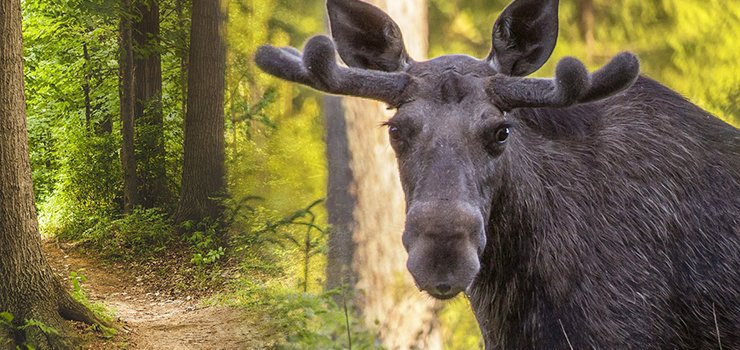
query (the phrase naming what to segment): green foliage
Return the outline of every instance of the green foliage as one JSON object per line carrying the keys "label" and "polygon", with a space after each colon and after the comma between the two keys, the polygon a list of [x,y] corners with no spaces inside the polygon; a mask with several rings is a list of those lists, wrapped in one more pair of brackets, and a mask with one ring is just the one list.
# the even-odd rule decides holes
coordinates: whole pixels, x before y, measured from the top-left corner
{"label": "green foliage", "polygon": [[225,255],[226,250],[221,244],[220,234],[221,228],[221,224],[208,217],[196,224],[192,221],[186,221],[181,224],[181,229],[186,232],[182,236],[182,240],[189,243],[194,252],[191,263],[199,267],[203,267],[214,263]]}
{"label": "green foliage", "polygon": [[242,254],[244,275],[236,281],[232,292],[220,298],[225,301],[239,307],[266,312],[269,317],[269,328],[279,330],[284,337],[284,342],[278,345],[277,349],[382,349],[376,338],[362,323],[361,319],[353,317],[358,311],[353,308],[354,303],[350,301],[337,305],[335,300],[340,298],[341,291],[322,292],[321,283],[308,283],[323,276],[323,255],[326,251],[326,238],[327,228],[320,223],[316,213],[323,203],[323,199],[313,201],[307,206],[282,217],[275,218],[276,213],[251,203],[261,198],[252,196],[249,200],[228,203],[232,219],[232,229],[236,230],[233,241],[237,251]]}
{"label": "green foliage", "polygon": [[87,282],[87,279],[81,274],[76,271],[71,271],[69,277],[72,282],[74,291],[76,293],[82,293],[81,282]]}
{"label": "green foliage", "polygon": [[333,291],[316,296],[305,293],[290,294],[277,298],[274,311],[274,320],[281,320],[276,326],[286,330],[286,344],[277,348],[295,349],[383,349],[373,334],[363,328],[362,324],[355,318],[348,319],[350,312],[336,305],[332,298]]}
{"label": "green foliage", "polygon": [[[300,46],[310,36],[323,31],[324,1],[281,0],[277,1],[258,0],[252,1],[237,0],[229,2],[226,109],[228,182],[230,193],[236,201],[255,196],[263,198],[263,207],[277,212],[276,216],[281,217],[295,209],[295,203],[306,203],[315,199],[325,197],[326,163],[324,157],[323,126],[318,95],[314,93],[303,93],[293,84],[289,84],[262,73],[252,59],[258,46],[268,42],[278,45],[289,45]],[[323,220],[324,214],[319,211],[317,220]]]}
{"label": "green foliage", "polygon": [[105,215],[95,217],[90,216],[98,220],[90,220],[87,227],[81,226],[76,230],[63,231],[59,233],[62,238],[79,241],[85,246],[95,251],[101,256],[108,259],[127,261],[141,261],[153,258],[154,254],[167,248],[170,243],[174,241],[174,233],[173,226],[166,213],[157,208],[151,209],[145,209],[137,208],[129,215],[117,218]]}
{"label": "green foliage", "polygon": [[221,301],[231,305],[265,313],[266,328],[276,330],[284,336],[283,341],[274,346],[275,349],[368,349],[383,349],[375,335],[366,328],[361,319],[353,316],[358,311],[351,307],[354,303],[350,301],[338,305],[335,301],[342,292],[337,290],[316,294],[299,292],[285,284],[283,279],[259,280],[251,276],[246,276],[238,280],[233,293],[221,297]]}
{"label": "green foliage", "polygon": [[25,330],[30,327],[38,327],[43,333],[48,334],[58,334],[57,330],[53,328],[48,326],[42,322],[34,319],[28,319],[24,325],[18,327],[19,330]]}
{"label": "green foliage", "polygon": [[[121,147],[119,113],[118,28],[121,15],[120,2],[113,0],[55,1],[29,0],[23,2],[25,74],[29,140],[36,200],[44,228],[54,233],[90,224],[84,221],[87,216],[117,216],[122,210],[122,175],[118,153]],[[138,174],[145,186],[153,173],[164,169],[167,179],[167,192],[160,197],[170,198],[179,192],[182,158],[182,121],[184,113],[184,91],[189,15],[188,1],[165,0],[159,2],[161,13],[161,45],[135,48],[139,56],[155,51],[162,52],[163,99],[156,104],[163,114],[164,125],[153,126],[145,124],[146,118],[136,121]],[[163,145],[165,153],[150,154]],[[147,108],[149,117],[153,111],[153,104]]]}
{"label": "green foliage", "polygon": [[118,188],[119,166],[117,160],[118,140],[115,134],[104,131],[106,123],[111,127],[118,108],[117,69],[115,62],[117,43],[115,13],[115,2],[110,0],[53,2],[30,0],[24,2],[24,58],[29,139],[37,203],[43,203],[53,194],[65,196],[66,200],[83,200],[87,206],[91,200],[106,208]]}
{"label": "green foliage", "polygon": [[[7,312],[0,312],[0,326],[7,328],[12,332],[21,331],[26,331],[31,327],[35,327],[44,334],[59,334],[57,330],[47,325],[42,322],[32,318],[30,319],[26,319],[24,325],[17,326],[13,324],[14,316]],[[16,346],[16,350],[35,350],[35,345],[31,343],[25,342],[24,343]]]}
{"label": "green foliage", "polygon": [[202,266],[206,265],[211,264],[218,260],[225,255],[225,251],[224,247],[218,247],[218,249],[211,249],[206,253],[205,258],[202,253],[194,253],[191,262],[197,266]]}
{"label": "green foliage", "polygon": [[79,133],[80,129],[69,128],[65,134],[69,142],[66,148],[57,152],[61,157],[57,162],[60,171],[54,185],[55,189],[39,205],[41,230],[57,233],[68,231],[83,230],[95,224],[100,216],[109,216],[117,211],[120,186],[120,177],[116,178],[121,172],[117,157],[118,141],[116,135],[92,136],[86,136],[84,131]]}
{"label": "green foliage", "polygon": [[[263,242],[269,242],[277,245],[283,249],[288,249],[297,251],[300,255],[301,264],[303,267],[303,278],[300,283],[305,294],[308,290],[308,284],[311,258],[319,254],[324,254],[326,251],[325,241],[328,230],[316,224],[317,215],[312,212],[325,200],[319,199],[302,209],[296,211],[292,214],[275,222],[268,221],[262,229],[245,234],[236,237],[237,245],[243,247],[251,247],[247,243],[257,237],[263,238]],[[300,233],[288,230],[280,231],[280,228],[295,227],[305,227],[305,233]],[[318,235],[312,237],[312,230],[319,231]],[[306,217],[311,218],[307,221],[303,221]]]}
{"label": "green foliage", "polygon": [[233,124],[241,123],[245,123],[245,131],[247,139],[252,140],[253,138],[250,130],[253,128],[253,123],[257,122],[262,124],[266,127],[273,129],[277,129],[277,125],[273,123],[265,111],[267,107],[274,103],[277,98],[277,89],[271,86],[267,88],[263,94],[262,99],[253,104],[252,104],[247,101],[235,101],[230,111],[230,119]]}

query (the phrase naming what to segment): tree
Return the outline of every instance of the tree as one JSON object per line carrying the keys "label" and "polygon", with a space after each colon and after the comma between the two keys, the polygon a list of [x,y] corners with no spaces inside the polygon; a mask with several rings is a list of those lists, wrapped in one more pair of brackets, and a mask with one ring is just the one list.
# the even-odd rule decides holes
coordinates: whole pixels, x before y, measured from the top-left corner
{"label": "tree", "polygon": [[119,66],[121,83],[120,84],[120,114],[122,129],[121,161],[123,173],[124,211],[128,213],[136,206],[140,204],[136,168],[134,138],[134,75],[134,58],[132,38],[131,0],[123,0],[122,4],[120,25],[119,29],[121,33],[120,46]]}
{"label": "tree", "polygon": [[325,116],[326,152],[328,170],[326,207],[328,219],[331,229],[327,242],[328,248],[326,270],[326,288],[330,290],[338,288],[353,290],[357,275],[352,270],[352,264],[355,247],[352,236],[352,232],[354,207],[357,200],[351,189],[354,181],[354,177],[350,163],[351,158],[349,150],[347,125],[342,96],[325,96],[323,112]]}
{"label": "tree", "polygon": [[[327,266],[328,288],[335,288],[342,284],[353,286],[359,293],[358,304],[368,325],[377,324],[382,342],[388,349],[441,349],[441,337],[438,331],[434,303],[418,291],[406,268],[406,256],[400,243],[404,224],[404,202],[402,189],[398,178],[395,157],[390,147],[387,134],[377,126],[389,117],[384,105],[371,101],[348,97],[343,99],[327,98],[327,152],[329,175],[327,211],[334,231],[330,237],[330,250]],[[369,2],[385,10],[401,27],[409,53],[417,60],[426,57],[427,43],[426,0],[373,0]]]}
{"label": "tree", "polygon": [[149,208],[165,202],[168,194],[167,187],[164,154],[163,116],[162,111],[162,68],[160,50],[160,27],[159,0],[138,0],[135,6],[134,14],[136,19],[133,24],[132,31],[133,44],[135,53],[134,62],[134,89],[135,93],[134,118],[137,125],[136,142],[137,146],[137,168],[139,183],[139,192],[143,206]]}
{"label": "tree", "polygon": [[224,99],[225,77],[225,46],[222,34],[223,19],[220,0],[193,0],[189,59],[187,112],[185,122],[183,173],[180,199],[176,217],[177,222],[191,221],[199,222],[208,217],[214,220],[220,220],[224,208],[214,198],[222,195],[225,187],[224,138]]}
{"label": "tree", "polygon": [[[12,327],[0,323],[0,349],[13,349],[25,343],[33,344],[37,349],[74,349],[74,333],[71,327],[64,319],[80,320],[90,324],[101,322],[91,311],[71,297],[54,274],[42,251],[34,200],[27,135],[24,91],[21,22],[21,0],[1,0],[0,5],[0,182],[0,311],[12,314]],[[32,319],[38,321],[50,328],[44,329],[36,326],[18,329]]]}

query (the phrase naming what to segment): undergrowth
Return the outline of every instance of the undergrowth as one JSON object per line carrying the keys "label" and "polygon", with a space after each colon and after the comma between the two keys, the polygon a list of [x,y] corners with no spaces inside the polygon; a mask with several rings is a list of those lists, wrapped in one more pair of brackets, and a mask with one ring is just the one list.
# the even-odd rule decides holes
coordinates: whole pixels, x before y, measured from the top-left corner
{"label": "undergrowth", "polygon": [[153,258],[157,253],[166,249],[175,239],[174,230],[167,214],[160,209],[143,209],[137,208],[131,214],[120,217],[106,214],[95,215],[95,220],[87,221],[90,226],[84,226],[80,223],[72,222],[57,231],[57,237],[78,243],[91,250],[104,259],[126,261],[131,261],[135,260],[142,261]]}
{"label": "undergrowth", "polygon": [[[264,313],[269,329],[280,331],[282,341],[275,345],[274,349],[383,349],[374,333],[355,315],[359,314],[355,307],[351,293],[341,290],[323,291],[323,283],[327,233],[330,229],[323,224],[316,211],[324,201],[320,199],[283,217],[262,207],[245,205],[244,200],[238,205],[231,205],[233,244],[241,262],[241,273],[239,278],[233,280],[231,292],[217,296],[216,301],[255,312]],[[259,198],[251,197],[245,200],[253,201]]]}
{"label": "undergrowth", "polygon": [[[8,312],[0,312],[0,327],[8,328],[12,334],[18,331],[22,331],[41,332],[45,334],[59,334],[57,330],[33,318],[25,320],[23,325],[17,326],[13,325],[14,316]],[[28,336],[26,341],[16,346],[16,350],[35,350],[37,345],[29,341],[32,338]],[[4,340],[0,338],[0,344]]]}
{"label": "undergrowth", "polygon": [[266,281],[252,276],[246,276],[235,281],[233,292],[219,295],[214,301],[228,305],[246,309],[250,311],[264,313],[265,327],[281,332],[282,341],[274,345],[274,349],[288,350],[329,349],[333,350],[352,349],[379,350],[384,349],[375,336],[363,323],[361,319],[354,316],[357,312],[351,300],[344,301],[341,291],[336,290],[320,293],[306,293],[290,285],[290,278],[270,278]]}

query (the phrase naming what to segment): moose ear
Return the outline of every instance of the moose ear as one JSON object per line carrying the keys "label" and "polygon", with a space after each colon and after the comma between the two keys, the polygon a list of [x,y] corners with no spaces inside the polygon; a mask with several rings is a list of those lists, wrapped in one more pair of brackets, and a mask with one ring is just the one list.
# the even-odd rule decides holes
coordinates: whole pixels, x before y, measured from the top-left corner
{"label": "moose ear", "polygon": [[337,45],[337,50],[343,61],[348,65],[353,67],[391,72],[402,70],[411,61],[404,46],[401,32],[397,24],[385,13],[377,7],[358,0],[328,0],[327,5],[332,35]]}
{"label": "moose ear", "polygon": [[543,65],[550,56],[556,44],[558,33],[558,0],[515,0],[503,11],[496,21],[493,28],[493,47],[488,59],[498,72],[511,76],[523,76],[531,74]]}

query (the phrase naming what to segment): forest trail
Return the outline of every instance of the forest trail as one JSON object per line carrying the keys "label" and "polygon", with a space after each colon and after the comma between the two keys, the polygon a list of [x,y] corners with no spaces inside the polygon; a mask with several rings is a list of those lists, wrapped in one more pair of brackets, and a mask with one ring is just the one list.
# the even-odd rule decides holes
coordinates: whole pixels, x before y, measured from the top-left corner
{"label": "forest trail", "polygon": [[[202,349],[264,349],[275,343],[260,324],[258,315],[249,315],[235,308],[216,306],[205,306],[197,300],[185,295],[176,297],[168,296],[157,291],[148,291],[141,278],[134,277],[121,266],[106,266],[90,260],[71,249],[66,249],[49,239],[44,239],[44,250],[55,273],[68,282],[71,272],[76,271],[88,280],[82,284],[90,302],[103,302],[108,309],[113,309],[123,327],[123,331],[128,339],[126,344],[112,344],[103,342],[106,349],[136,349],[179,350]],[[98,350],[101,344],[96,342],[92,347]]]}

